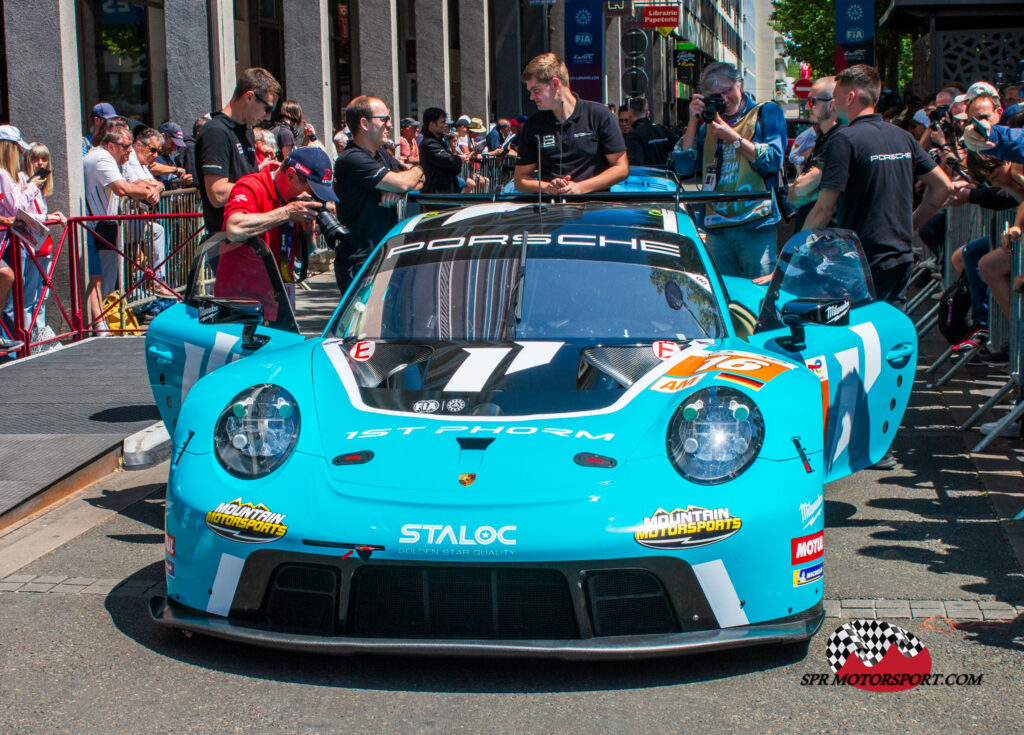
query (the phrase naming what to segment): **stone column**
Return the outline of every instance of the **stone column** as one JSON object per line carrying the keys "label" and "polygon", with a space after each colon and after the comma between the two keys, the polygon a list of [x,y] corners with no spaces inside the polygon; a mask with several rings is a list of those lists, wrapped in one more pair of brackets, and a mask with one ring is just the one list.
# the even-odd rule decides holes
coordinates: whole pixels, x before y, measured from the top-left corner
{"label": "stone column", "polygon": [[[8,75],[8,96],[11,124],[19,127],[25,140],[43,142],[50,150],[54,189],[48,200],[49,211],[60,211],[71,216],[84,214],[84,177],[81,148],[83,125],[81,109],[76,7],[75,0],[7,0],[3,5]],[[59,294],[72,317],[74,306],[68,299],[70,279],[68,251],[69,239],[61,251],[54,275],[53,293]],[[47,321],[58,334],[68,329],[51,295],[47,308]],[[56,244],[60,232],[57,228],[53,238]],[[97,100],[86,100],[89,107]]]}
{"label": "stone column", "polygon": [[491,116],[490,93],[490,77],[489,18],[487,0],[459,0],[459,29],[461,69],[461,105],[462,113],[474,117],[480,117],[486,126],[490,121]]}
{"label": "stone column", "polygon": [[509,4],[496,9],[496,14],[492,20],[495,28],[496,91],[496,112],[497,116],[514,117],[522,114],[522,84],[520,78],[525,63],[522,58],[520,43],[520,17],[519,4]]}
{"label": "stone column", "polygon": [[[76,25],[76,4],[74,0],[7,0],[4,4],[9,103],[11,124],[19,127],[25,140],[45,142],[51,153],[54,189],[49,199],[49,208],[71,215],[81,214],[84,192],[81,146],[83,127],[79,89],[79,70]],[[96,101],[86,100],[89,107]],[[30,68],[24,65],[31,58]]]}
{"label": "stone column", "polygon": [[331,107],[329,21],[328,4],[315,0],[287,0],[283,5],[284,19],[285,75],[288,81],[287,98],[297,100],[302,107],[305,119],[313,125],[320,140],[326,149],[331,150],[330,143],[334,132]]}
{"label": "stone column", "polygon": [[605,20],[605,87],[606,101],[617,106],[622,103],[621,79],[623,71],[621,43],[621,17],[608,15]]}
{"label": "stone column", "polygon": [[450,76],[450,50],[448,0],[417,0],[414,4],[415,16],[414,16],[417,65],[417,102],[420,116],[427,107],[439,107],[451,114]]}
{"label": "stone column", "polygon": [[355,71],[359,94],[370,95],[380,98],[387,104],[395,121],[400,120],[402,115],[398,107],[398,34],[396,0],[375,0],[368,2],[364,1],[357,4],[356,32],[355,36],[357,44],[353,55],[360,60]]}
{"label": "stone column", "polygon": [[550,51],[554,53],[559,57],[564,59],[565,53],[565,5],[561,2],[551,4],[549,11],[549,34]]}
{"label": "stone column", "polygon": [[[169,118],[181,125],[187,136],[191,133],[191,129],[195,119],[211,111],[211,56],[208,9],[206,0],[164,0],[168,105]],[[157,124],[163,121],[155,120]]]}
{"label": "stone column", "polygon": [[211,91],[211,110],[219,110],[224,107],[232,95],[236,81],[234,29],[234,8],[232,0],[207,0],[207,16],[209,23],[209,48]]}

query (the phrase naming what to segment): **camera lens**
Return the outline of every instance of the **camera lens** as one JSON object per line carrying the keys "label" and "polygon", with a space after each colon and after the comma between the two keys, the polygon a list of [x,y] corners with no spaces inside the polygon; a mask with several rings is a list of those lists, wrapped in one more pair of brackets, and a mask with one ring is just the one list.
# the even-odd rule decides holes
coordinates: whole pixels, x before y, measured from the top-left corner
{"label": "camera lens", "polygon": [[316,215],[316,222],[324,239],[334,248],[347,232],[346,228],[322,205]]}

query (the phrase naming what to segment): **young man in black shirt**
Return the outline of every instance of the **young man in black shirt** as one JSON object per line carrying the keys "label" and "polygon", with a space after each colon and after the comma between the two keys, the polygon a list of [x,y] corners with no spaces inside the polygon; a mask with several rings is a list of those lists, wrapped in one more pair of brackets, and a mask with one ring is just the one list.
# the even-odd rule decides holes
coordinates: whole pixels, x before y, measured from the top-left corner
{"label": "young man in black shirt", "polygon": [[[827,226],[835,213],[837,227],[856,231],[867,256],[877,298],[900,306],[913,262],[911,243],[914,232],[943,206],[953,189],[949,179],[907,131],[883,121],[873,110],[881,91],[880,77],[874,68],[866,65],[854,65],[836,75],[834,101],[839,121],[847,125],[832,136],[825,153],[818,198],[805,223],[805,230]],[[913,208],[914,180],[920,178],[925,185],[924,194],[918,208]]]}
{"label": "young man in black shirt", "polygon": [[[605,105],[581,99],[569,89],[568,71],[563,61],[551,52],[534,57],[524,70],[522,79],[539,111],[529,118],[523,126],[518,143],[518,158],[514,176],[516,189],[521,192],[536,193],[540,187],[545,195],[580,194],[607,189],[626,178],[629,170],[622,133],[615,115]],[[541,182],[537,181],[534,174],[539,165]]]}
{"label": "young man in black shirt", "polygon": [[195,159],[201,181],[197,181],[206,228],[211,233],[220,232],[223,222],[223,208],[227,201],[234,183],[244,175],[257,171],[254,137],[252,127],[269,118],[281,94],[281,86],[267,69],[257,67],[246,69],[239,77],[232,98],[221,111],[213,113],[211,120],[202,127],[195,144]]}
{"label": "young man in black shirt", "polygon": [[350,142],[335,162],[334,189],[340,201],[338,212],[340,221],[351,233],[336,247],[334,267],[337,284],[343,295],[372,249],[398,221],[395,206],[406,192],[421,188],[424,174],[418,165],[406,170],[384,147],[393,124],[386,103],[377,98],[363,95],[351,100],[346,109],[346,121],[351,132]]}
{"label": "young man in black shirt", "polygon": [[833,97],[835,85],[835,76],[826,76],[816,80],[811,87],[807,101],[808,114],[818,130],[811,153],[805,158],[799,175],[789,187],[788,194],[789,202],[798,207],[795,219],[795,229],[800,231],[816,200],[824,166],[824,154],[830,140],[840,127],[837,120]]}
{"label": "young man in black shirt", "polygon": [[630,126],[625,136],[625,140],[628,162],[630,166],[642,166],[647,165],[664,166],[678,138],[666,128],[651,121],[649,105],[645,97],[631,99],[626,107]]}
{"label": "young man in black shirt", "polygon": [[440,108],[432,107],[425,110],[423,114],[423,139],[420,145],[420,158],[425,178],[423,193],[460,193],[459,177],[464,159],[459,155],[452,152],[448,144],[450,125],[446,112]]}

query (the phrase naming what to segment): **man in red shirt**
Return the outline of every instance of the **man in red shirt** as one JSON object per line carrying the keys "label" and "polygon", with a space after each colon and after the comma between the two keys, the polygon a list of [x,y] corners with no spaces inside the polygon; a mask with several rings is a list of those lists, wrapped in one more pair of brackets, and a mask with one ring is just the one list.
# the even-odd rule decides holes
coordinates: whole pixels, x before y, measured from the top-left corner
{"label": "man in red shirt", "polygon": [[332,167],[330,159],[322,149],[311,147],[295,148],[280,166],[269,166],[261,171],[243,176],[234,184],[224,209],[224,230],[229,237],[220,247],[214,291],[216,296],[254,299],[263,303],[265,319],[271,323],[276,321],[278,312],[277,293],[262,260],[244,241],[260,235],[268,245],[275,262],[287,274],[288,247],[282,255],[282,243],[289,244],[292,236],[313,220],[324,202],[338,202],[332,187]]}

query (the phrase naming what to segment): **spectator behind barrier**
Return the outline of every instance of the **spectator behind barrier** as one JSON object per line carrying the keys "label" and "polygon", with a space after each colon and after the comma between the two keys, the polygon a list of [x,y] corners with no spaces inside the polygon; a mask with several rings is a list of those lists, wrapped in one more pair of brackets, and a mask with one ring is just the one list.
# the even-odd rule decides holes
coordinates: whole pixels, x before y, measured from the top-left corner
{"label": "spectator behind barrier", "polygon": [[719,192],[768,191],[770,201],[748,201],[706,205],[700,224],[707,230],[706,244],[722,274],[755,277],[771,273],[776,261],[776,224],[782,217],[773,191],[778,185],[787,138],[785,118],[782,108],[773,102],[755,103],[753,96],[744,92],[742,75],[734,65],[714,62],[705,68],[700,79],[701,93],[695,95],[689,106],[690,115],[686,131],[669,159],[681,176],[702,175],[705,190]]}
{"label": "spectator behind barrier", "polygon": [[[158,131],[147,127],[137,135],[127,161],[122,168],[125,180],[131,183],[141,183],[153,189],[159,197],[165,187],[153,176],[152,169],[162,147],[164,135]],[[166,251],[165,230],[161,223],[152,221],[143,229],[151,232],[151,237],[143,238],[150,246],[143,259],[147,266],[155,269],[155,276],[163,282],[165,275],[164,260]],[[157,284],[154,291],[166,298],[175,298],[174,292],[161,285]],[[169,306],[169,302],[160,306]],[[150,209],[144,205],[143,210]]]}
{"label": "spectator behind barrier", "polygon": [[[35,179],[39,194],[28,200],[27,212],[36,219],[49,225],[67,226],[66,216],[58,211],[48,212],[47,197],[53,192],[53,179],[51,155],[48,148],[41,143],[32,143],[23,153],[21,170],[19,174],[19,183],[24,191],[29,191],[29,182]],[[33,342],[52,337],[54,333],[46,326],[43,272],[48,272],[53,256],[53,239],[47,239],[35,252],[39,267],[27,260],[23,269],[25,324]],[[41,304],[35,324],[30,324],[31,315],[37,302]]]}
{"label": "spectator behind barrier", "polygon": [[163,183],[166,189],[173,189],[191,186],[193,181],[184,165],[184,155],[188,148],[181,126],[174,122],[168,121],[158,127],[162,137],[161,151],[151,168],[153,175]]}
{"label": "spectator behind barrier", "polygon": [[[27,210],[29,202],[40,195],[39,185],[43,182],[40,177],[33,175],[24,187],[18,184],[21,152],[29,147],[22,138],[19,128],[3,124],[0,128],[0,224],[10,226],[19,208]],[[3,256],[4,263],[0,267],[0,302],[3,306],[4,331],[0,331],[0,354],[6,354],[23,346],[22,342],[17,341],[8,335],[13,334],[13,302],[10,295],[15,275],[10,265],[15,257],[20,257],[21,270],[24,274],[27,257],[21,247],[14,247],[13,242],[8,241]]]}
{"label": "spectator behind barrier", "polygon": [[299,143],[301,136],[301,124],[304,118],[303,111],[300,104],[293,100],[285,100],[280,104],[276,123],[271,128],[276,140],[275,147],[280,153],[280,160],[286,158]]}

